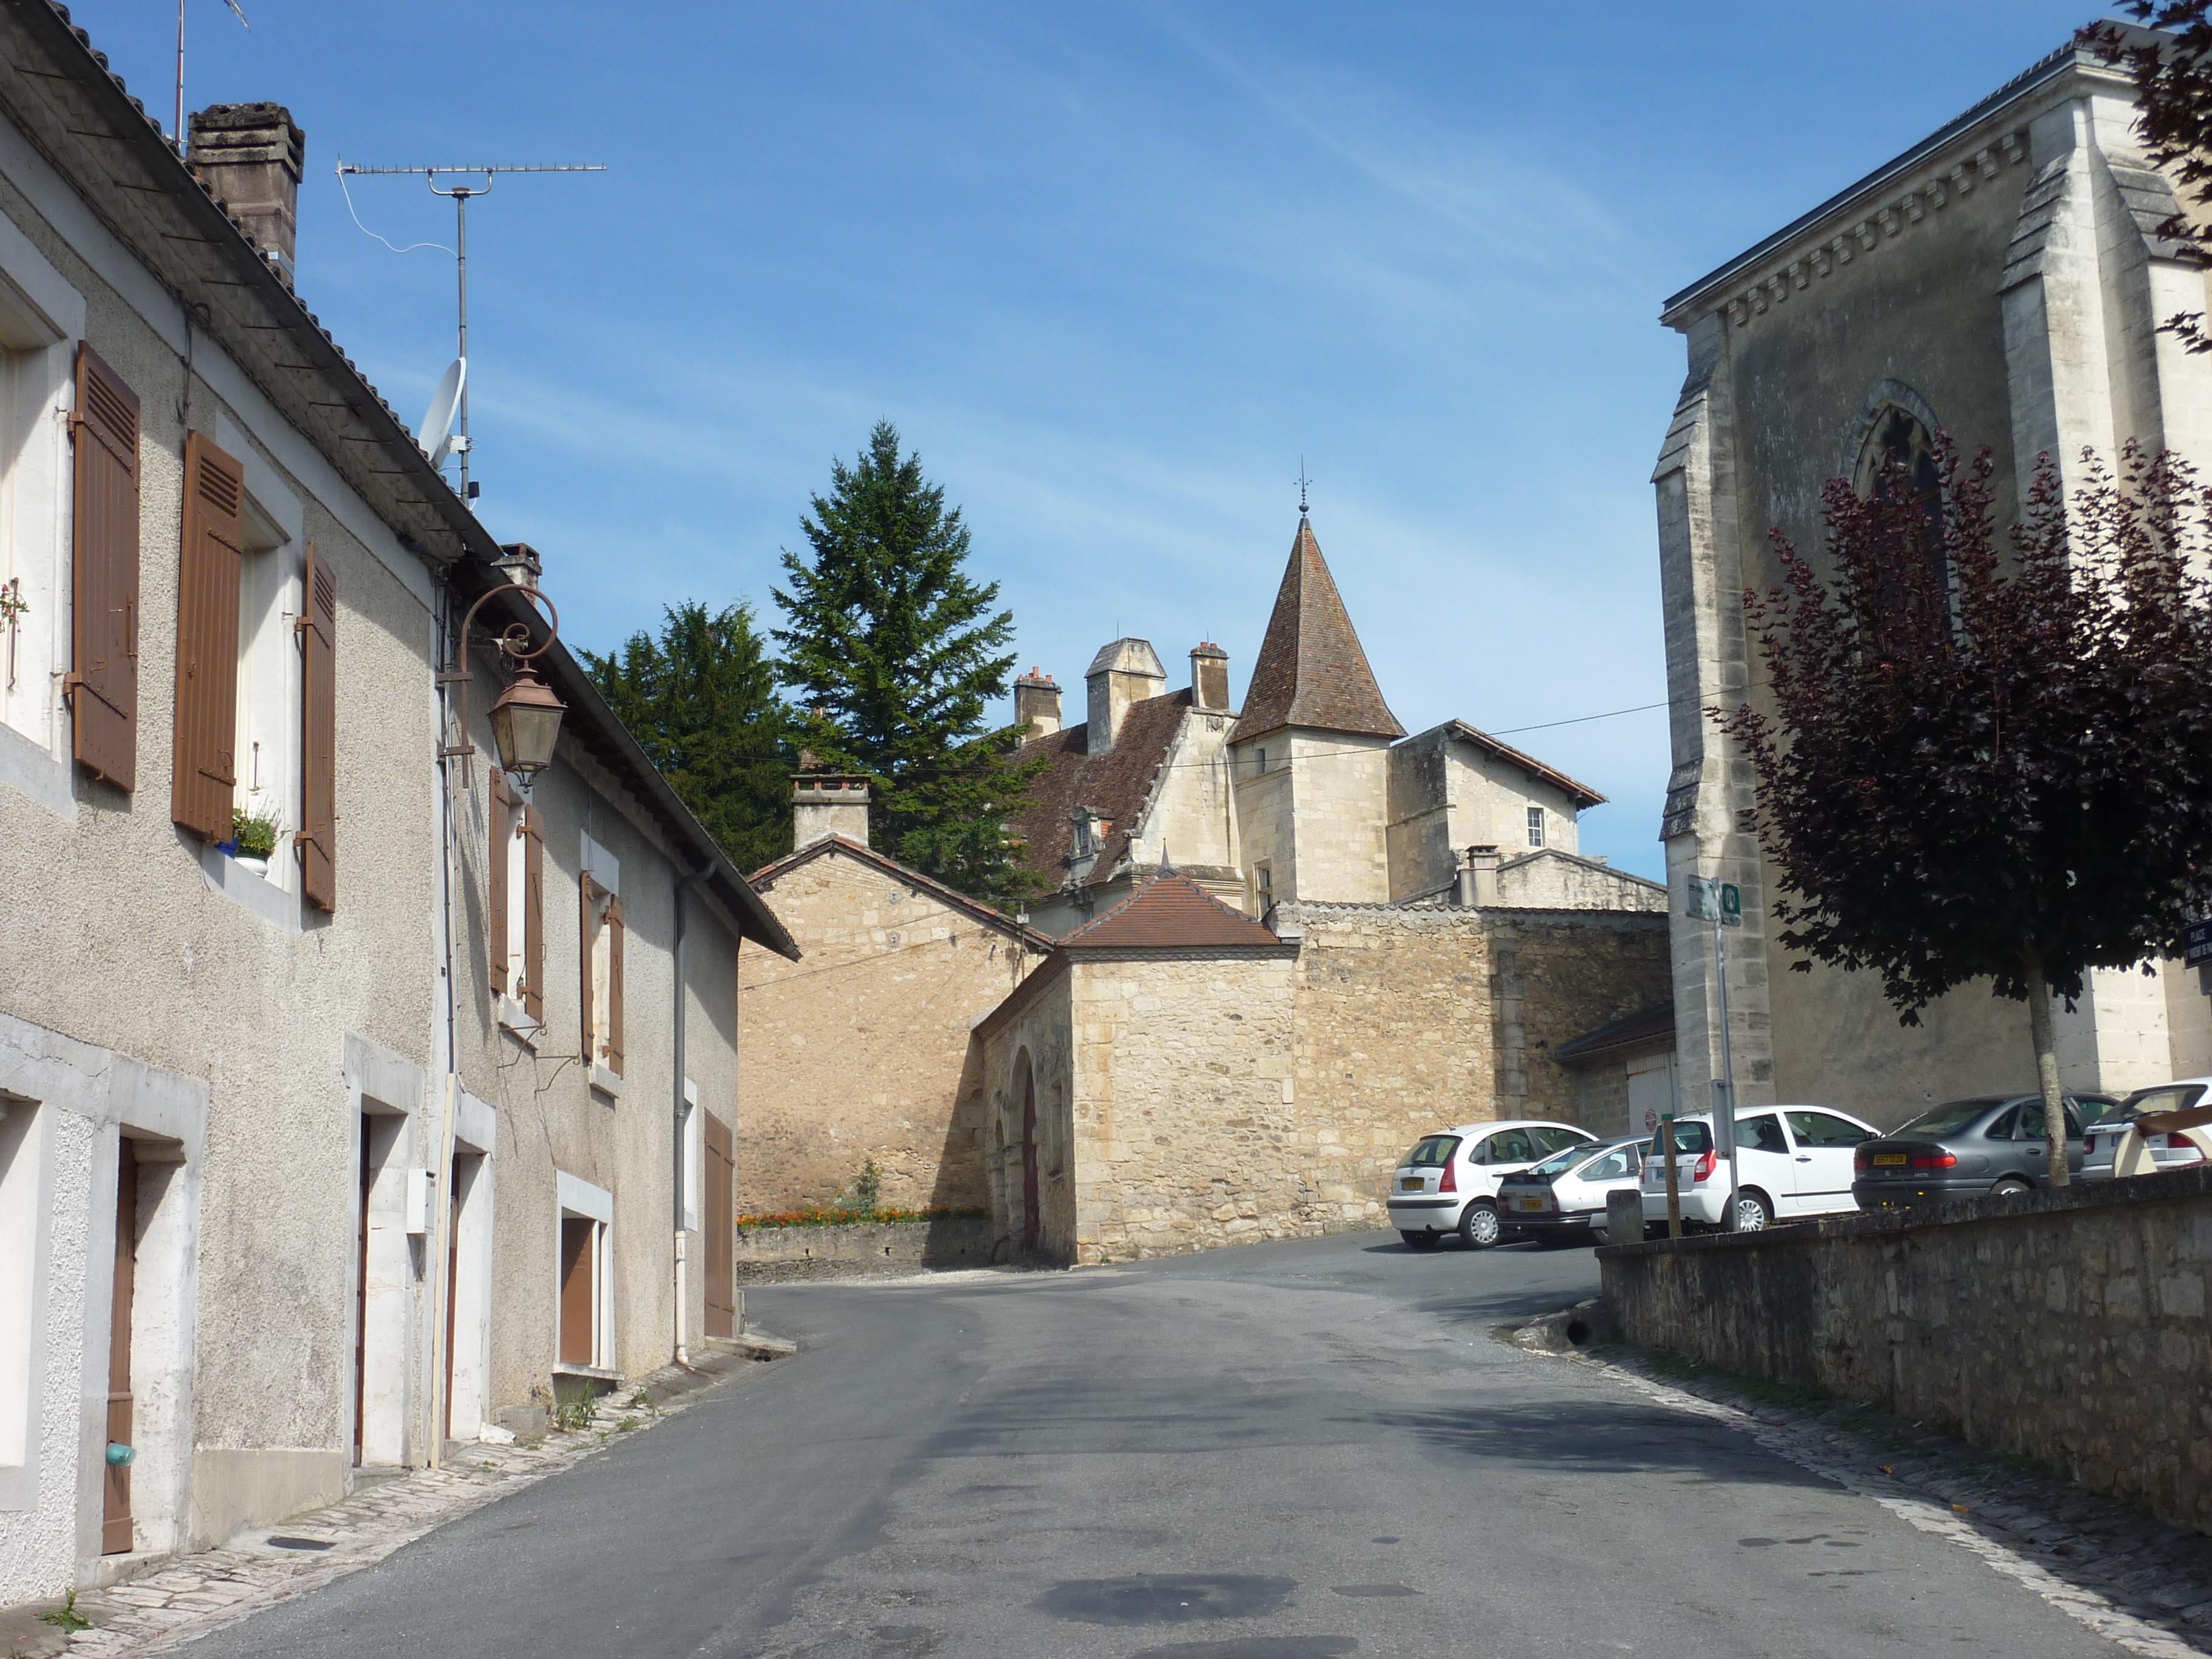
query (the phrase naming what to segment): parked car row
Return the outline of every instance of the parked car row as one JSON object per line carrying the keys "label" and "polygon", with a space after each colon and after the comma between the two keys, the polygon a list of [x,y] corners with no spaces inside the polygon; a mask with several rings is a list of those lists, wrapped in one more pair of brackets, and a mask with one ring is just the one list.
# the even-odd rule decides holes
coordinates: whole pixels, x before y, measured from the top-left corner
{"label": "parked car row", "polygon": [[[1686,1226],[1756,1231],[1778,1221],[2031,1191],[2049,1184],[2045,1102],[2034,1094],[1978,1096],[1943,1103],[1888,1133],[1836,1109],[1796,1105],[1739,1108],[1735,1114],[1737,1182],[1732,1212],[1727,1166],[1715,1145],[1711,1114],[1678,1118],[1673,1125],[1676,1202]],[[1464,1125],[1424,1137],[1399,1164],[1386,1204],[1391,1224],[1410,1248],[1431,1249],[1455,1233],[1468,1249],[1485,1249],[1516,1236],[1551,1242],[1608,1242],[1607,1200],[1614,1191],[1638,1191],[1647,1233],[1668,1222],[1667,1160],[1660,1133],[1601,1139],[1575,1125],[1527,1120]],[[2167,1115],[2212,1106],[2212,1077],[2158,1085],[2125,1097],[2072,1091],[2063,1097],[2069,1170],[2081,1180],[2110,1179],[2131,1126],[2147,1119],[2129,1167],[2165,1169],[2205,1162],[2212,1130],[2166,1126]]]}

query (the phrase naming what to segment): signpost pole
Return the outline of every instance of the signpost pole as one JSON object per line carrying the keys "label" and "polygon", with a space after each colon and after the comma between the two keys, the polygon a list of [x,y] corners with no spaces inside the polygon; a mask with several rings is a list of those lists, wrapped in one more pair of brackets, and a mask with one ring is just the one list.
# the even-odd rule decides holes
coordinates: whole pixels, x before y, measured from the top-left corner
{"label": "signpost pole", "polygon": [[1723,1077],[1717,1081],[1713,1129],[1715,1149],[1727,1159],[1729,1200],[1724,1226],[1729,1231],[1735,1229],[1739,1188],[1739,1171],[1736,1144],[1731,1039],[1722,904],[1717,896],[1711,908],[1720,1029],[1720,1046]]}

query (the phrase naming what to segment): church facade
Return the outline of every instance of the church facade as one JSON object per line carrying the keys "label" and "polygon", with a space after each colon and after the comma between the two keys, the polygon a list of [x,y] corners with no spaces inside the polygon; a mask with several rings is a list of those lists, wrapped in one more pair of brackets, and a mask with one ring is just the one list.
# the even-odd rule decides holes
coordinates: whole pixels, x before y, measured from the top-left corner
{"label": "church facade", "polygon": [[[1823,1102],[1892,1127],[1942,1098],[2034,1086],[2025,1009],[1968,987],[1932,1005],[1917,1029],[1900,1029],[1873,975],[1792,971],[1770,934],[1773,877],[1740,817],[1753,802],[1749,764],[1705,711],[1762,700],[1741,596],[1780,580],[1767,535],[1777,529],[1808,553],[1820,546],[1820,490],[1833,477],[1863,483],[1887,456],[1923,466],[1936,434],[1947,431],[1967,455],[1988,447],[2002,516],[2015,514],[2042,455],[2057,463],[2070,490],[2082,480],[2085,450],[2111,464],[2127,440],[2175,451],[2212,477],[2212,358],[2190,356],[2159,321],[2208,307],[2205,270],[2158,229],[2178,206],[2172,183],[2141,153],[2131,88],[2124,74],[2071,45],[2052,54],[1926,139],[1667,301],[1663,319],[1685,338],[1689,369],[1656,470],[1674,762],[1662,829],[1672,891],[1696,875],[1741,885],[1745,927],[1727,940],[1730,1048],[1741,1102]],[[2077,1007],[2058,1011],[2061,1075],[2067,1088],[2120,1090],[2212,1071],[2212,1018],[2195,978],[2165,961],[2150,972],[2098,971]],[[1713,946],[1706,927],[1677,915],[1672,948],[1680,1095],[1703,1103],[1722,1062]]]}

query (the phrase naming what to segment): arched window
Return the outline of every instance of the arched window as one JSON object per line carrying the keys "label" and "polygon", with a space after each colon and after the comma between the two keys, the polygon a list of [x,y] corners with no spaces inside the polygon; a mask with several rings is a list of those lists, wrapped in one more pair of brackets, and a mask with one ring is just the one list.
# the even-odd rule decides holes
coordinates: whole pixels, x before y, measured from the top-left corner
{"label": "arched window", "polygon": [[1877,395],[1871,404],[1853,475],[1854,488],[1863,500],[1899,492],[1916,511],[1920,551],[1943,591],[1950,589],[1950,574],[1943,544],[1943,503],[1941,472],[1935,433],[1923,401],[1905,389],[1885,384],[1885,389],[1903,397]]}

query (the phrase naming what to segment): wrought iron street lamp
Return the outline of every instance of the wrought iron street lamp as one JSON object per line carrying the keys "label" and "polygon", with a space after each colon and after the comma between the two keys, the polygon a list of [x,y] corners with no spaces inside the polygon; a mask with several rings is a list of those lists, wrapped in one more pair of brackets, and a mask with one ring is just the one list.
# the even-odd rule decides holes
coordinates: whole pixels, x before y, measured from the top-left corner
{"label": "wrought iron street lamp", "polygon": [[511,681],[494,703],[489,717],[501,768],[527,792],[538,774],[551,763],[565,705],[531,665],[557,638],[558,617],[554,605],[533,586],[514,581],[490,588],[472,604],[460,627],[459,669],[438,675],[438,683],[459,687],[459,743],[441,745],[440,757],[469,757],[477,752],[469,732],[470,635],[477,612],[489,599],[502,592],[519,593],[544,608],[548,618],[546,639],[532,649],[526,623],[511,623],[495,640],[500,651],[514,665]]}

